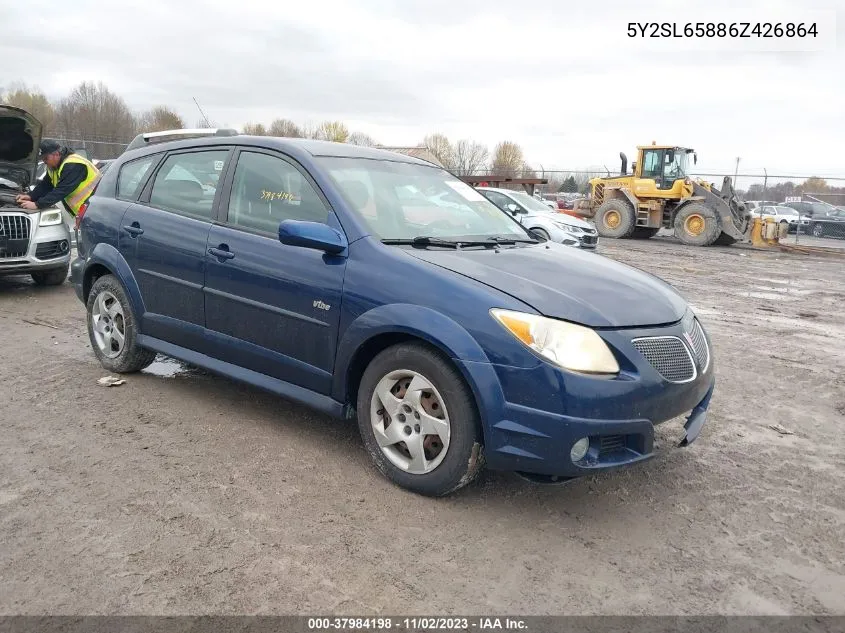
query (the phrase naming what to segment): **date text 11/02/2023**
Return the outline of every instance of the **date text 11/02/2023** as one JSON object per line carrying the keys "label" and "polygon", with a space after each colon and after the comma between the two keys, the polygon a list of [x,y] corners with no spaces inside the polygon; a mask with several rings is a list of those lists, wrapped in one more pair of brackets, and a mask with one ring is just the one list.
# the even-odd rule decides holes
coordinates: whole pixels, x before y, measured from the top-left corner
{"label": "date text 11/02/2023", "polygon": [[689,23],[665,22],[661,23],[651,22],[628,22],[627,27],[627,34],[629,38],[745,38],[814,38],[818,36],[818,29],[816,23],[785,23],[747,22],[719,23],[707,22]]}
{"label": "date text 11/02/2023", "polygon": [[338,617],[309,618],[307,624],[310,631],[371,631],[375,632],[392,631],[430,631],[511,630],[518,631],[527,629],[527,623],[520,618],[500,617],[404,617],[400,618],[382,617],[360,617],[354,618]]}

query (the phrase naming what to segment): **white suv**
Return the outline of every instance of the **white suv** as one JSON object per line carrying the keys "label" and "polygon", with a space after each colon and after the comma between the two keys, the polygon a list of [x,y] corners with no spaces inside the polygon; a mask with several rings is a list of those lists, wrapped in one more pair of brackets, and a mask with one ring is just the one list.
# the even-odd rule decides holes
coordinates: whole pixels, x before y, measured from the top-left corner
{"label": "white suv", "polygon": [[17,195],[30,192],[35,181],[42,127],[39,121],[22,109],[4,105],[0,109],[0,275],[19,274],[29,274],[37,285],[60,285],[66,280],[70,261],[71,236],[63,208],[57,205],[35,211],[27,211],[17,206],[15,199]]}

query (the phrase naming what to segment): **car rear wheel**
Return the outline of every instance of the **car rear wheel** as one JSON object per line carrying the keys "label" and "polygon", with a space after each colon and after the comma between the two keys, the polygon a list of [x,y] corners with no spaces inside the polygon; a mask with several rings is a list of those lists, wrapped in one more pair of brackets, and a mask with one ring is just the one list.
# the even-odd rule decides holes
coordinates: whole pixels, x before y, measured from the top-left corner
{"label": "car rear wheel", "polygon": [[95,282],[89,294],[87,302],[87,321],[90,341],[95,354],[103,367],[112,372],[119,373],[132,373],[140,370],[152,363],[155,358],[155,352],[140,347],[137,342],[137,321],[127,296],[120,282],[112,275],[104,275]]}
{"label": "car rear wheel", "polygon": [[358,423],[363,442],[378,470],[391,481],[411,491],[430,496],[444,496],[472,482],[482,469],[484,462],[480,420],[473,395],[458,371],[447,359],[424,345],[410,343],[393,346],[378,354],[364,372],[358,393],[357,410]]}
{"label": "car rear wheel", "polygon": [[67,278],[68,274],[69,264],[62,267],[45,271],[41,271],[30,273],[34,283],[39,286],[55,286],[63,284]]}

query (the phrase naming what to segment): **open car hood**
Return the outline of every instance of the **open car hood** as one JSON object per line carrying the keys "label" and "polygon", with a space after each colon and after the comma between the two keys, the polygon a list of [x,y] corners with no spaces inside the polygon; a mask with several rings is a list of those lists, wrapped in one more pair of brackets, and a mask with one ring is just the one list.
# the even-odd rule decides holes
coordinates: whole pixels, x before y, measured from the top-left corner
{"label": "open car hood", "polygon": [[410,255],[488,285],[512,296],[531,306],[543,315],[594,327],[641,327],[667,324],[681,320],[687,309],[687,303],[669,284],[650,274],[601,256],[548,242],[542,245],[503,249],[499,251],[466,249],[460,251],[408,249]]}
{"label": "open car hood", "polygon": [[35,182],[35,175],[39,157],[39,148],[42,132],[42,124],[34,117],[23,109],[5,105],[0,105],[0,177],[7,181],[12,181],[24,191]]}

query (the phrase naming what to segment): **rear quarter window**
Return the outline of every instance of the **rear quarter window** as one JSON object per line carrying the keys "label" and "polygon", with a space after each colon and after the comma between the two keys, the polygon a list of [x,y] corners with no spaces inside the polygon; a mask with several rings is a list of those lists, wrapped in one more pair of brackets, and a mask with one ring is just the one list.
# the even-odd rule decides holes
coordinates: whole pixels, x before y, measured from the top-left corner
{"label": "rear quarter window", "polygon": [[120,199],[129,200],[137,200],[145,182],[151,166],[157,162],[161,155],[154,155],[127,162],[121,166],[118,178],[117,185],[116,197]]}

